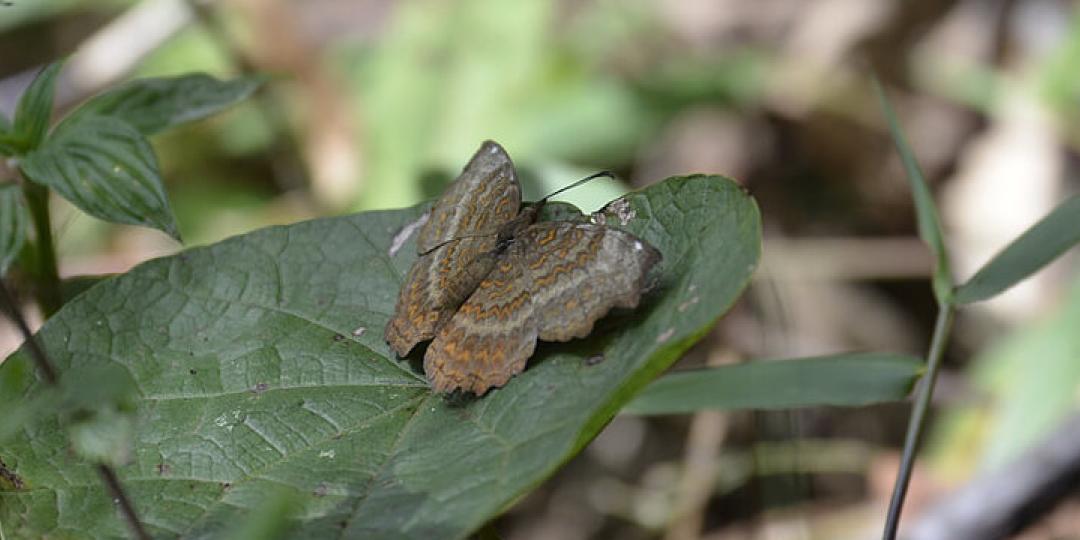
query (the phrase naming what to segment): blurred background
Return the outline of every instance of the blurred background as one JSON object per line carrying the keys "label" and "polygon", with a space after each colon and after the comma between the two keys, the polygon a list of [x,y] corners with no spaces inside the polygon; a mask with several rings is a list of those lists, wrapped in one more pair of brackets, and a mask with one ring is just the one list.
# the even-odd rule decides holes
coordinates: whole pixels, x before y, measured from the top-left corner
{"label": "blurred background", "polygon": [[[214,118],[155,137],[154,143],[187,247],[212,242],[261,227],[330,215],[411,205],[438,195],[484,138],[500,141],[516,160],[531,200],[598,169],[616,170],[621,182],[594,182],[563,197],[590,212],[623,192],[676,175],[704,172],[734,177],[755,195],[764,215],[766,256],[743,301],[676,368],[854,350],[926,351],[936,309],[929,285],[930,257],[916,236],[910,194],[868,78],[872,69],[881,76],[939,203],[958,279],[964,279],[1013,238],[1080,187],[1080,3],[1062,0],[757,0],[414,0],[9,0],[0,9],[0,109],[10,117],[19,95],[42,65],[69,55],[57,94],[60,111],[126,78],[204,71],[222,77],[264,72],[272,77],[255,98]],[[907,423],[908,403],[861,408],[772,412],[702,413],[692,417],[618,418],[583,453],[492,525],[502,539],[834,539],[879,537]],[[1033,449],[1061,437],[1080,400],[1080,274],[1074,252],[1003,296],[960,312],[937,391],[933,421],[905,508],[904,529],[912,538],[931,538],[955,502],[978,491],[979,481],[1022,469]],[[158,231],[106,224],[53,200],[62,276],[113,273],[182,248]],[[1062,487],[1018,522],[1018,538],[1080,538],[1080,482],[1062,472]],[[0,325],[0,359],[19,345],[13,329]]]}

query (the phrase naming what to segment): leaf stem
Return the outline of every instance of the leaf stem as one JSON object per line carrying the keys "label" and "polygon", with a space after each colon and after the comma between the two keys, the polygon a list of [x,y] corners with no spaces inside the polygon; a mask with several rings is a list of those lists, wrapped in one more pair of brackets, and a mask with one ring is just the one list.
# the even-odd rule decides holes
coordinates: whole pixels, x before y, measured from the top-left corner
{"label": "leaf stem", "polygon": [[883,540],[892,540],[896,538],[900,515],[913,469],[916,453],[923,434],[926,418],[947,340],[953,321],[955,310],[953,304],[940,304],[927,360],[927,371],[910,419],[899,470],[892,493],[883,535]]}
{"label": "leaf stem", "polygon": [[[6,287],[0,281],[0,309],[6,312],[11,320],[15,323],[25,340],[31,356],[41,372],[44,379],[49,386],[55,387],[59,386],[59,379],[56,370],[37,341]],[[104,463],[97,463],[96,467],[112,499],[117,502],[124,518],[131,530],[134,537],[138,540],[150,540],[150,537],[139,520],[136,512],[113,469]]]}
{"label": "leaf stem", "polygon": [[27,181],[23,183],[25,197],[28,204],[35,231],[37,261],[35,274],[36,282],[35,291],[36,299],[46,319],[52,316],[62,305],[61,289],[50,219],[48,200],[49,192],[47,187]]}

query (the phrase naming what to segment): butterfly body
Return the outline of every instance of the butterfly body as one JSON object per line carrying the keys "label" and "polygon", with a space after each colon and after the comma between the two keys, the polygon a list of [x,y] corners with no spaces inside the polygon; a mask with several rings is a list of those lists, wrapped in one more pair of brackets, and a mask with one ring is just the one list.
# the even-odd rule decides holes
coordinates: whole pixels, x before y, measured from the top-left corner
{"label": "butterfly body", "polygon": [[536,222],[544,201],[522,207],[516,173],[504,149],[489,140],[480,148],[461,175],[435,205],[417,240],[420,256],[410,270],[398,298],[395,314],[384,331],[387,342],[402,357],[421,341],[433,339],[425,354],[424,368],[436,391],[466,390],[479,395],[506,382],[522,370],[535,349],[537,339],[561,341],[587,336],[596,321],[614,307],[635,308],[642,292],[646,273],[661,257],[655,249],[628,233],[588,222]]}

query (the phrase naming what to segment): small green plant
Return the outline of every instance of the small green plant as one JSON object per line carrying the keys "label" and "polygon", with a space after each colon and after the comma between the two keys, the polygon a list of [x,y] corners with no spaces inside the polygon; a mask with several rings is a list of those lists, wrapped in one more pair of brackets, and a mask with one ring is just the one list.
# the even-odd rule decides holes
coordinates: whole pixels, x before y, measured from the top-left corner
{"label": "small green plant", "polygon": [[[15,264],[28,275],[38,303],[47,318],[58,312],[63,302],[48,205],[49,191],[53,190],[89,214],[107,221],[155,227],[179,241],[180,233],[172,213],[148,136],[170,127],[210,115],[250,95],[261,82],[254,78],[222,82],[201,74],[180,77],[136,80],[85,101],[50,130],[55,84],[63,63],[55,62],[42,70],[19,99],[13,122],[0,114],[0,157],[7,161],[0,169],[0,278]],[[128,372],[105,364],[59,371],[33,337],[5,286],[0,285],[0,307],[8,312],[27,338],[27,347],[45,387],[23,397],[10,386],[24,371],[6,369],[1,386],[0,440],[39,417],[50,413],[61,419],[70,450],[94,466],[105,489],[118,504],[134,537],[149,538],[114,468],[131,460],[136,389]],[[0,455],[0,490],[26,488],[20,476],[5,466]],[[5,535],[0,521],[0,537]]]}
{"label": "small green plant", "polygon": [[1080,242],[1080,196],[1070,197],[1001,251],[967,281],[957,286],[950,269],[950,264],[936,207],[917,161],[903,134],[895,114],[880,84],[875,79],[874,84],[893,140],[901,157],[912,192],[917,214],[919,235],[929,247],[936,262],[931,282],[938,305],[938,314],[926,360],[926,374],[916,399],[909,423],[900,465],[892,495],[883,534],[883,539],[892,540],[896,537],[900,516],[919,445],[926,428],[926,419],[944,351],[950,334],[956,309],[964,305],[992,298],[1028,277]]}
{"label": "small green plant", "polygon": [[249,96],[261,82],[251,77],[222,82],[204,74],[135,80],[87,100],[50,129],[55,83],[63,63],[55,62],[42,70],[19,99],[13,122],[0,115],[0,157],[7,158],[13,167],[3,168],[0,177],[0,276],[15,262],[31,277],[38,303],[48,317],[63,304],[48,208],[48,191],[53,190],[86,213],[110,222],[147,226],[158,229],[179,241],[181,235],[168,201],[155,156],[147,137],[174,126],[209,116]]}

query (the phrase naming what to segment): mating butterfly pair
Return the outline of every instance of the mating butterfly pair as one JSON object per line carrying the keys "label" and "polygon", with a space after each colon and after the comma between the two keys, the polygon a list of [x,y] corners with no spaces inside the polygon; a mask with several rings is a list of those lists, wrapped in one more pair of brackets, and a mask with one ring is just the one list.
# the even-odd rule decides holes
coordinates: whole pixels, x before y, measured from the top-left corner
{"label": "mating butterfly pair", "polygon": [[504,384],[522,370],[535,349],[536,340],[564,341],[589,335],[595,322],[614,307],[636,308],[644,287],[647,273],[661,258],[657,250],[629,233],[594,223],[535,221],[546,199],[522,207],[521,189],[514,166],[504,149],[495,142],[485,141],[457,179],[434,205],[416,240],[419,255],[399,293],[395,313],[385,328],[384,338],[398,355],[405,356],[421,341],[433,339],[424,356],[424,370],[436,391],[464,390],[480,395]]}

